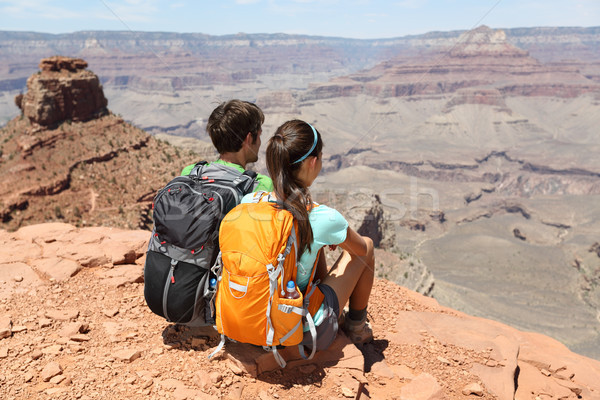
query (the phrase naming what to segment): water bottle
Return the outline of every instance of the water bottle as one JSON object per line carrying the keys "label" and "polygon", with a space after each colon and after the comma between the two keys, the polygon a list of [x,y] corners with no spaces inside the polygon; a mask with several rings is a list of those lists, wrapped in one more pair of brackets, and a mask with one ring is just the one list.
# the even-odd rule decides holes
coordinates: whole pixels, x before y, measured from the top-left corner
{"label": "water bottle", "polygon": [[286,288],[286,292],[284,298],[289,299],[295,299],[300,298],[300,295],[296,289],[295,281],[291,280],[287,282]]}

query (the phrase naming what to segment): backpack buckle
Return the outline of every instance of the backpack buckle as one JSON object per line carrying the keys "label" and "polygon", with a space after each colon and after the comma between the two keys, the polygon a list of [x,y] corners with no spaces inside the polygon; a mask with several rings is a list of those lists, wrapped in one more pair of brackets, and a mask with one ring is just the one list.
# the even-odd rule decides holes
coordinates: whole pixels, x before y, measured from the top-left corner
{"label": "backpack buckle", "polygon": [[294,307],[290,305],[284,304],[279,304],[278,307],[279,310],[283,312],[288,314],[292,312]]}

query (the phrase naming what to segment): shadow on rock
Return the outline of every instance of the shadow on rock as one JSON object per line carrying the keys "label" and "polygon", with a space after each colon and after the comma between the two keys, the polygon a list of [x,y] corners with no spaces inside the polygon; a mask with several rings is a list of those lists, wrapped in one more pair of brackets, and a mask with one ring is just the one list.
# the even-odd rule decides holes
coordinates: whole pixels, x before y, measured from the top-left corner
{"label": "shadow on rock", "polygon": [[376,363],[385,360],[384,352],[389,345],[389,341],[385,339],[383,340],[375,340],[369,343],[366,343],[361,345],[357,345],[357,347],[361,352],[364,358],[364,372],[366,373],[371,371],[371,367]]}

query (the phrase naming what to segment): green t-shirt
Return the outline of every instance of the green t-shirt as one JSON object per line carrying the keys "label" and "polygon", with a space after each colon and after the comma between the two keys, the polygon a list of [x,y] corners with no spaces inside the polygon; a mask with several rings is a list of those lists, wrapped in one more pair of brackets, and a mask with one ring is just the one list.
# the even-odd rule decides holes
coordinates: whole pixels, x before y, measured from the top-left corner
{"label": "green t-shirt", "polygon": [[[257,174],[257,179],[258,184],[254,191],[273,191],[273,184],[271,178],[265,175]],[[245,170],[239,164],[231,163],[220,159],[213,162],[220,164],[237,169],[242,174]],[[189,175],[196,164],[192,164],[185,167],[181,172],[181,176]]]}

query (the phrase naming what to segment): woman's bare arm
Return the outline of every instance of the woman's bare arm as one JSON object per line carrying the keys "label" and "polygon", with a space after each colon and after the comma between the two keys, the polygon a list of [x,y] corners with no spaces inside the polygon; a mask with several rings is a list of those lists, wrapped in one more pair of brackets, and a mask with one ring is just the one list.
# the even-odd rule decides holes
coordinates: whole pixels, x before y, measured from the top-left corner
{"label": "woman's bare arm", "polygon": [[328,271],[326,257],[324,249],[321,249],[317,263],[315,275],[315,279],[319,279],[320,281],[324,281],[323,280],[327,274]]}
{"label": "woman's bare arm", "polygon": [[347,227],[347,233],[346,240],[339,245],[345,250],[352,254],[359,256],[365,256],[368,251],[368,246],[364,238],[350,227]]}

